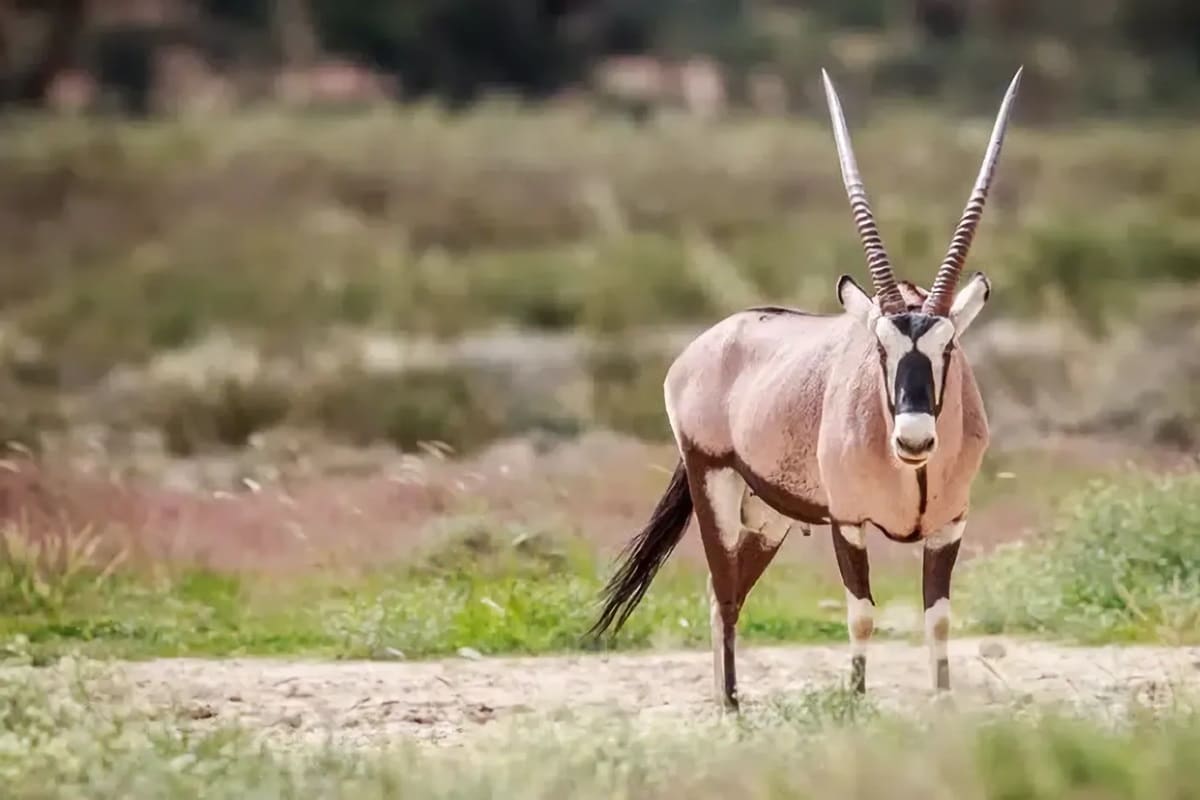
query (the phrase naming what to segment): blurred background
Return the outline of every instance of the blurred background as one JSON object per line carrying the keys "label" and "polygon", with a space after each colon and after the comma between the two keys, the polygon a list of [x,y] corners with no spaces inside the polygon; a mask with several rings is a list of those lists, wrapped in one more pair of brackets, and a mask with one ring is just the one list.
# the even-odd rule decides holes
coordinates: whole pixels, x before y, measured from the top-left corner
{"label": "blurred background", "polygon": [[[571,508],[612,541],[622,540],[652,502],[673,459],[660,393],[665,366],[691,336],[729,311],[762,301],[833,311],[836,275],[866,273],[842,188],[818,75],[826,66],[841,89],[860,162],[888,247],[904,278],[931,279],[975,176],[1000,97],[1018,64],[1026,70],[1016,116],[970,266],[991,275],[994,298],[966,344],[985,392],[997,443],[985,486],[1047,487],[1046,478],[1124,460],[1189,460],[1200,435],[1200,134],[1200,5],[1186,0],[902,0],[6,0],[0,10],[0,435],[13,451],[75,487],[49,492],[31,477],[4,495],[6,515],[71,511],[82,519],[177,528],[184,507],[199,521],[177,538],[186,552],[216,540],[279,542],[289,537],[279,515],[334,515],[319,526],[342,546],[337,502],[288,511],[300,491],[342,498],[388,542],[459,501],[487,495],[493,507]],[[215,492],[247,496],[253,510],[194,505]],[[1005,518],[995,526],[1005,537],[1025,523]],[[586,491],[561,487],[575,469]]]}

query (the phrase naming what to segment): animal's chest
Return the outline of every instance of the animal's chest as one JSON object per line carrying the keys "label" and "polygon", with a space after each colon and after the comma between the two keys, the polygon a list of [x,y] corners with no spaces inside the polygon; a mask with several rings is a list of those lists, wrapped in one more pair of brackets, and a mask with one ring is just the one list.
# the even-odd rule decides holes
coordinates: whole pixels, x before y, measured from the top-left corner
{"label": "animal's chest", "polygon": [[897,470],[885,475],[872,475],[870,469],[856,469],[845,464],[833,474],[821,470],[815,463],[798,470],[796,460],[785,458],[769,463],[748,463],[749,472],[748,481],[754,484],[759,475],[770,485],[757,488],[764,499],[778,510],[794,518],[811,522],[829,520],[849,524],[872,523],[891,538],[903,541],[914,540],[945,523],[940,517],[946,504],[943,500],[948,494],[947,487],[938,474],[931,475],[927,470]]}
{"label": "animal's chest", "polygon": [[956,456],[939,454],[924,467],[916,469],[892,465],[881,459],[856,458],[849,453],[839,457],[823,454],[821,461],[822,480],[828,494],[830,515],[834,520],[849,524],[871,523],[891,538],[902,541],[914,541],[935,532],[963,515],[968,502],[969,482],[957,479],[953,467]]}
{"label": "animal's chest", "polygon": [[929,533],[931,526],[935,524],[930,515],[931,495],[943,489],[936,479],[932,480],[927,468],[897,470],[891,475],[873,482],[878,490],[870,492],[853,492],[854,497],[845,497],[846,492],[832,491],[835,500],[831,508],[831,515],[840,522],[853,523],[871,523],[890,538],[900,541],[914,541]]}

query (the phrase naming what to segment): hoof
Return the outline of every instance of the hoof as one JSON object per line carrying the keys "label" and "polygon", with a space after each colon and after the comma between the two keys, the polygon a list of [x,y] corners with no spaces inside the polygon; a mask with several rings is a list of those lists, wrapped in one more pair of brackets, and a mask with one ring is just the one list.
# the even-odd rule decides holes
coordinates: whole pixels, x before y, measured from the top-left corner
{"label": "hoof", "polygon": [[934,709],[940,711],[954,711],[958,707],[953,692],[948,689],[935,689],[929,700],[929,706]]}
{"label": "hoof", "polygon": [[849,686],[850,690],[857,694],[865,694],[866,689],[865,682],[866,663],[865,656],[860,655],[852,656]]}

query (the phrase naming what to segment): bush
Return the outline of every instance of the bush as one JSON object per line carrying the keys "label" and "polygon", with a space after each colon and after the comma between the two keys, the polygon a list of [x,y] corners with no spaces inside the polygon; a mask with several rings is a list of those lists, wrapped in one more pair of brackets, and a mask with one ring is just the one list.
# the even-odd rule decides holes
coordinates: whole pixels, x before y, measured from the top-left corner
{"label": "bush", "polygon": [[1067,501],[1061,521],[1047,538],[1019,543],[973,564],[964,583],[969,587],[966,607],[977,623],[989,632],[1012,631],[1065,634],[1091,640],[1113,637],[1146,637],[1195,640],[1200,633],[1200,473],[1163,478],[1136,477],[1094,485]]}
{"label": "bush", "polygon": [[167,448],[174,455],[189,456],[211,445],[238,447],[246,445],[253,434],[270,428],[282,421],[288,410],[288,400],[282,388],[259,382],[245,383],[230,378],[211,388],[197,390],[185,389],[163,389],[163,396],[155,399],[157,406],[156,418]]}
{"label": "bush", "polygon": [[1047,291],[1061,298],[1083,323],[1093,330],[1102,330],[1111,316],[1136,309],[1136,303],[1130,302],[1130,289],[1151,283],[1190,284],[1200,278],[1200,239],[1189,226],[1166,223],[1160,219],[1135,219],[1080,222],[1061,220],[1035,228],[1029,237],[1026,255],[1018,264],[1013,282],[1036,308]]}
{"label": "bush", "polygon": [[480,378],[466,371],[447,369],[421,369],[392,374],[377,374],[348,371],[340,377],[326,380],[312,390],[311,396],[298,402],[299,421],[310,423],[360,444],[386,441],[404,449],[414,450],[422,442],[442,442],[457,450],[481,445],[503,430],[503,421]]}
{"label": "bush", "polygon": [[628,351],[614,351],[593,355],[589,364],[593,386],[593,422],[605,428],[651,440],[670,440],[671,434],[664,408],[663,382],[669,365],[663,358],[639,358]]}

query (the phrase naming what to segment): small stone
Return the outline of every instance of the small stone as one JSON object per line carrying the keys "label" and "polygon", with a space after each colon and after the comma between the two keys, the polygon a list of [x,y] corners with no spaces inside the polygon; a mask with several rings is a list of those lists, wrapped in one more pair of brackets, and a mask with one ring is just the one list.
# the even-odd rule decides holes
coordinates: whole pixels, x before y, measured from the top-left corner
{"label": "small stone", "polygon": [[841,602],[831,599],[823,599],[817,602],[818,610],[831,612],[843,610],[843,606]]}
{"label": "small stone", "polygon": [[474,722],[481,723],[492,720],[495,715],[495,709],[485,704],[480,704],[468,710],[468,715]]}
{"label": "small stone", "polygon": [[483,655],[476,649],[469,647],[462,647],[457,650],[457,655],[462,658],[470,660],[479,660],[483,658]]}
{"label": "small stone", "polygon": [[990,660],[997,660],[1002,658],[1006,655],[1007,651],[1003,643],[997,640],[988,640],[981,643],[979,647],[979,653],[982,658]]}
{"label": "small stone", "polygon": [[217,710],[210,705],[204,704],[189,709],[188,714],[189,719],[200,720],[210,719],[217,716]]}
{"label": "small stone", "polygon": [[383,647],[376,650],[372,653],[372,658],[376,660],[395,661],[406,660],[406,654],[402,651],[392,647]]}

